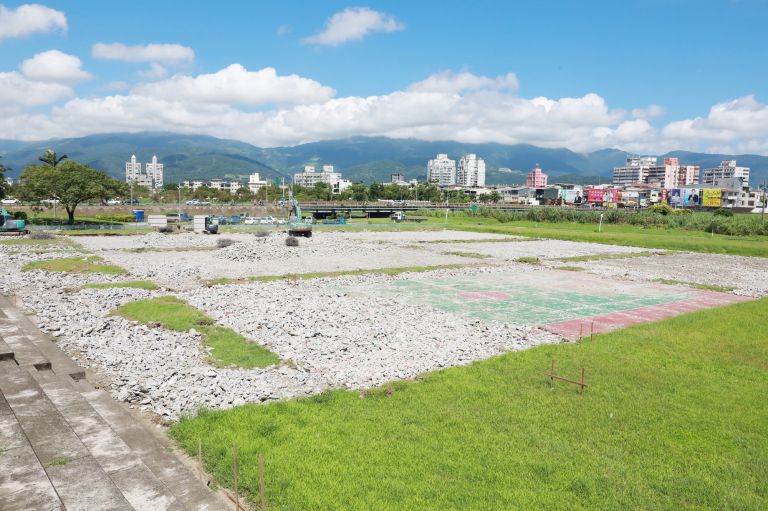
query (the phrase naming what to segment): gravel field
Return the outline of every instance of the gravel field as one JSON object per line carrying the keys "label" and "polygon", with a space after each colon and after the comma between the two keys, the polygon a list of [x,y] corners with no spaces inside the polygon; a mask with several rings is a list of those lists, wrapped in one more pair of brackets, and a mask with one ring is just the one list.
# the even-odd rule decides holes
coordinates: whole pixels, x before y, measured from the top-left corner
{"label": "gravel field", "polygon": [[[504,352],[562,340],[539,329],[502,322],[486,322],[409,301],[395,293],[376,293],[371,290],[398,279],[468,278],[480,274],[530,272],[531,267],[509,261],[524,256],[547,258],[592,254],[638,252],[637,248],[548,240],[481,243],[427,243],[434,241],[499,239],[505,236],[447,231],[319,232],[295,248],[285,247],[285,234],[276,233],[264,238],[242,233],[211,236],[191,234],[77,238],[79,244],[98,255],[129,270],[131,275],[68,274],[41,271],[19,272],[22,265],[30,261],[77,255],[78,246],[0,244],[5,266],[0,278],[0,291],[17,295],[27,308],[34,312],[40,328],[56,337],[58,345],[82,364],[109,380],[113,397],[173,420],[202,406],[214,408],[300,396],[338,387],[362,388],[401,378],[413,378],[426,371],[468,363]],[[109,314],[122,303],[173,293],[252,341],[270,348],[285,362],[278,366],[250,370],[211,367],[197,331],[175,332],[138,324]],[[701,254],[676,253],[667,255],[574,263],[600,275],[641,280],[667,279],[735,286],[739,294],[760,295],[768,293],[768,266],[763,259]],[[201,287],[200,279],[368,268],[480,263],[481,267],[392,276],[378,275]],[[123,288],[76,290],[86,283],[127,281],[146,278],[174,290],[149,291]],[[237,241],[224,249],[196,251],[183,249],[213,246],[222,237]],[[443,253],[451,251],[476,252],[493,257],[480,260]],[[130,248],[182,250],[130,252]],[[541,265],[536,271],[550,271]]]}
{"label": "gravel field", "polygon": [[541,259],[580,256],[596,254],[616,254],[631,253],[647,251],[646,249],[624,246],[587,243],[558,240],[529,240],[531,241],[502,243],[497,242],[485,243],[443,243],[429,246],[429,250],[452,251],[468,251],[478,253],[502,260],[514,260],[520,257],[537,257]]}
{"label": "gravel field", "polygon": [[762,258],[696,253],[672,253],[635,258],[567,263],[581,266],[593,273],[604,276],[619,277],[635,280],[645,280],[668,279],[682,282],[715,285],[735,288],[734,294],[757,297],[768,295],[768,259]]}
{"label": "gravel field", "polygon": [[[479,252],[498,259],[498,263],[524,256],[559,257],[600,253],[622,253],[642,250],[636,248],[572,242],[543,240],[502,243],[441,243],[452,240],[482,240],[512,238],[508,236],[456,231],[367,231],[357,232],[319,231],[310,239],[299,238],[300,247],[285,247],[285,232],[272,232],[268,237],[258,237],[251,233],[232,233],[210,236],[189,233],[173,235],[152,234],[126,237],[84,237],[78,240],[81,244],[111,262],[127,269],[137,278],[155,280],[160,284],[179,289],[189,289],[199,286],[202,281],[223,277],[238,279],[251,276],[393,267],[425,266],[476,263],[473,259],[447,252]],[[215,246],[216,239],[232,239],[236,244],[226,248],[208,251],[183,250]],[[180,249],[172,252],[160,251],[129,252],[129,248]],[[493,259],[484,262],[492,265]]]}

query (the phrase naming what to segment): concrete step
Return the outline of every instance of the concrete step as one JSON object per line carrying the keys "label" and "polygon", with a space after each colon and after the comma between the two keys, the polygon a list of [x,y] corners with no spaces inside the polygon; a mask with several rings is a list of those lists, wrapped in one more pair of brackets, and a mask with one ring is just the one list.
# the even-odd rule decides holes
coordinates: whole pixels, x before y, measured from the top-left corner
{"label": "concrete step", "polygon": [[17,363],[22,366],[38,366],[42,367],[51,363],[30,340],[17,328],[0,320],[0,337],[9,350],[12,352]]}
{"label": "concrete step", "polygon": [[134,509],[170,510],[179,509],[177,501],[169,490],[149,469],[140,458],[119,436],[75,387],[73,382],[46,370],[33,375],[47,396],[59,411],[99,465],[115,484]]}
{"label": "concrete step", "polygon": [[0,335],[0,361],[7,360],[14,360],[15,356],[14,352],[2,338]]}
{"label": "concrete step", "polygon": [[[25,336],[32,346],[37,349],[42,359],[50,362],[56,374],[65,374],[75,379],[83,379],[86,372],[52,342],[52,338],[42,333],[32,320],[13,305],[11,300],[7,297],[0,296],[0,310],[5,311],[4,318],[0,316],[0,337],[4,330],[17,335]],[[19,361],[20,365],[29,365],[25,362]]]}
{"label": "concrete step", "polygon": [[[44,474],[59,500],[59,504],[52,503],[47,508],[72,510],[77,509],[92,509],[94,503],[99,502],[99,509],[122,510],[132,509],[118,488],[102,469],[27,369],[5,361],[0,372],[0,390],[12,414],[5,417],[8,425],[17,432],[14,446],[24,442],[18,435],[22,434],[27,445],[22,445],[3,456],[3,462],[11,465],[7,468],[15,474],[11,482],[2,481],[4,504],[2,510],[35,509],[40,507],[28,507],[26,492],[26,482],[22,482],[22,477],[30,478],[29,482],[35,489],[35,499],[50,499],[50,491],[42,478]],[[11,454],[9,461],[5,460],[7,454]],[[13,484],[22,484],[21,490]]]}
{"label": "concrete step", "polygon": [[157,478],[168,487],[183,509],[188,510],[224,510],[229,508],[221,496],[207,489],[188,467],[177,458],[169,449],[168,445],[162,442],[135,419],[123,405],[113,400],[107,392],[91,388],[86,382],[82,381],[74,384],[80,388],[83,395],[121,438],[141,459]]}
{"label": "concrete step", "polygon": [[[112,399],[108,393],[96,389],[84,379],[84,372],[67,355],[6,297],[0,296],[0,332],[7,349],[0,345],[0,353],[11,351],[14,358],[0,359],[0,415],[3,419],[0,442],[7,431],[9,445],[19,445],[13,449],[26,449],[28,464],[19,463],[23,450],[9,459],[9,463],[27,476],[34,490],[28,499],[17,492],[18,487],[9,486],[8,498],[4,501],[3,470],[0,474],[0,510],[41,509],[86,509],[98,501],[98,509],[177,510],[224,510],[230,508],[221,496],[207,489],[169,449],[168,445],[150,431],[120,403]],[[58,492],[57,505],[46,506],[46,499]]]}

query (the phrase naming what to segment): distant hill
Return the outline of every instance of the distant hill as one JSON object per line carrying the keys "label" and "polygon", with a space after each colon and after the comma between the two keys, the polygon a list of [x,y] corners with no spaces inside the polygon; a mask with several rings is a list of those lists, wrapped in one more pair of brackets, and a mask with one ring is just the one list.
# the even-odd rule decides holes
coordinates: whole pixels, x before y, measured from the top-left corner
{"label": "distant hill", "polygon": [[[3,163],[13,169],[9,175],[16,176],[48,147],[118,177],[124,176],[124,163],[134,153],[141,162],[146,162],[155,154],[166,167],[166,182],[197,178],[243,178],[255,171],[268,178],[288,177],[308,164],[332,164],[348,179],[367,182],[389,182],[391,173],[400,173],[409,178],[426,179],[426,162],[439,153],[446,153],[457,161],[463,153],[476,153],[485,159],[487,167],[487,182],[494,184],[522,184],[526,173],[538,163],[550,176],[550,181],[587,184],[610,181],[612,168],[625,162],[626,152],[619,149],[604,149],[584,154],[564,149],[552,149],[523,144],[509,145],[491,143],[471,144],[452,141],[428,141],[379,137],[358,137],[309,143],[291,147],[261,148],[242,142],[198,135],[147,132],[135,134],[102,134],[83,137],[30,143],[0,139],[0,154]],[[675,151],[659,157],[678,156],[682,163],[697,164],[703,168],[717,165],[724,159],[736,159],[739,163],[752,169],[752,184],[758,184],[768,177],[768,157],[756,155],[728,155]],[[500,173],[499,168],[512,170]]]}

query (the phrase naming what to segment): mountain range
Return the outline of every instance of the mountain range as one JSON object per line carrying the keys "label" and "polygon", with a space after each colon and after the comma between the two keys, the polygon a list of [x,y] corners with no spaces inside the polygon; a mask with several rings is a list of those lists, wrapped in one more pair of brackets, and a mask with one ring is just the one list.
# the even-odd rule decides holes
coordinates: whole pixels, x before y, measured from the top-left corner
{"label": "mountain range", "polygon": [[[389,182],[391,173],[401,173],[408,179],[426,179],[426,162],[440,152],[458,160],[462,154],[475,153],[484,158],[487,168],[486,182],[490,184],[524,184],[526,173],[537,164],[550,176],[550,182],[568,182],[584,184],[610,181],[612,167],[625,163],[627,152],[619,149],[604,149],[586,153],[579,153],[563,148],[543,148],[527,144],[508,145],[492,143],[471,144],[452,141],[428,141],[379,137],[358,137],[309,143],[289,147],[261,148],[242,142],[205,136],[158,132],[97,134],[83,137],[30,142],[0,139],[0,161],[12,170],[6,174],[14,178],[48,148],[119,178],[124,176],[125,162],[135,153],[139,161],[148,162],[154,154],[165,167],[165,182],[174,182],[186,179],[206,179],[215,178],[242,179],[254,172],[259,172],[263,178],[288,178],[308,164],[333,164],[347,180],[367,182]],[[694,164],[704,168],[716,166],[723,160],[736,159],[739,165],[751,168],[751,183],[755,185],[768,178],[768,156],[715,154],[683,151],[674,151],[658,157],[677,156],[682,164]]]}

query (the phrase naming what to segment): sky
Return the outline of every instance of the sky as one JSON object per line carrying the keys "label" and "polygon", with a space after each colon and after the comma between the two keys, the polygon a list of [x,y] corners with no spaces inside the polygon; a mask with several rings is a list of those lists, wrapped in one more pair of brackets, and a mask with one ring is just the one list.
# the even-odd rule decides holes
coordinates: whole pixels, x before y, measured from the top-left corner
{"label": "sky", "polygon": [[768,154],[768,0],[475,1],[434,0],[373,2],[291,1],[154,2],[51,1],[36,5],[0,0],[0,139],[41,140],[110,132],[166,131],[212,135],[270,147],[363,135],[563,147],[582,152],[611,147],[648,154],[677,149],[713,152]]}

